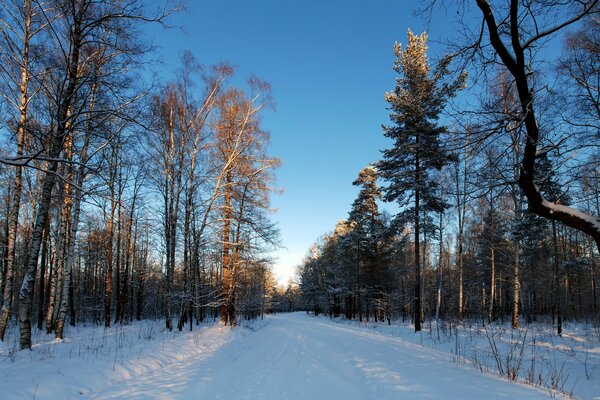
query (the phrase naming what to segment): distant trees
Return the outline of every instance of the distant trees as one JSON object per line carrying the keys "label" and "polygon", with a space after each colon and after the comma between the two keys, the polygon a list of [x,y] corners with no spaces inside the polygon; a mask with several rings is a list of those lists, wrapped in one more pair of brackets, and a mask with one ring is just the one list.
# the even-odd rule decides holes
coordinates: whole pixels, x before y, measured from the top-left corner
{"label": "distant trees", "polygon": [[332,316],[345,315],[348,319],[368,320],[372,318],[378,320],[391,319],[391,310],[396,307],[393,291],[395,287],[394,282],[398,275],[394,269],[397,265],[393,257],[402,254],[402,248],[393,243],[397,238],[390,225],[390,221],[379,213],[377,203],[381,196],[381,191],[377,183],[379,173],[375,167],[367,166],[361,170],[353,184],[360,187],[359,194],[353,203],[347,220],[339,221],[333,233],[324,235],[310,250],[304,262],[299,268],[300,286],[303,296],[305,308],[317,314],[326,313]]}
{"label": "distant trees", "polygon": [[380,243],[383,233],[383,224],[381,220],[377,202],[381,199],[382,194],[377,182],[379,173],[375,167],[369,166],[362,169],[353,184],[360,187],[359,193],[353,204],[347,220],[348,230],[340,243],[346,256],[345,260],[350,260],[349,271],[352,271],[350,278],[349,287],[353,288],[354,296],[346,299],[347,307],[347,315],[351,318],[357,313],[360,321],[363,317],[363,300],[368,306],[375,297],[381,297],[380,279],[382,258]]}

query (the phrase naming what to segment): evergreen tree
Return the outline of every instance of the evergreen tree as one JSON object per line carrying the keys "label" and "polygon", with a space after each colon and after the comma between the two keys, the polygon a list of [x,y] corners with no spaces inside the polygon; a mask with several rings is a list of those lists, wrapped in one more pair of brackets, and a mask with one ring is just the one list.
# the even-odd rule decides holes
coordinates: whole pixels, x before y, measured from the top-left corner
{"label": "evergreen tree", "polygon": [[347,304],[357,305],[356,309],[348,307],[346,317],[350,318],[357,313],[362,322],[363,310],[363,301],[369,303],[372,298],[380,295],[378,288],[380,284],[380,264],[378,243],[382,236],[383,228],[378,209],[377,202],[382,197],[380,189],[377,184],[378,172],[374,166],[367,166],[361,170],[353,185],[362,187],[354,201],[347,221],[350,229],[340,240],[341,251],[345,258],[349,279],[348,286],[353,288],[353,298],[347,297]]}
{"label": "evergreen tree", "polygon": [[414,242],[415,290],[414,309],[415,331],[421,331],[422,300],[421,295],[421,267],[419,238],[421,221],[425,212],[429,211],[438,212],[448,206],[439,195],[438,184],[430,175],[431,171],[440,169],[452,160],[451,154],[441,146],[440,136],[446,132],[446,128],[438,124],[439,117],[447,102],[464,83],[465,76],[461,75],[458,79],[450,83],[443,83],[443,78],[449,74],[448,68],[451,58],[447,57],[442,60],[436,69],[432,71],[427,58],[427,34],[415,35],[409,29],[408,36],[408,44],[404,50],[397,42],[394,46],[395,59],[394,70],[401,76],[396,79],[396,87],[394,91],[385,95],[386,100],[390,105],[392,126],[384,126],[384,135],[394,141],[393,147],[382,151],[383,158],[377,165],[382,177],[389,183],[384,189],[384,201],[396,201],[405,211],[398,217],[409,217],[414,227]]}
{"label": "evergreen tree", "polygon": [[[381,191],[377,184],[377,180],[379,174],[376,168],[372,166],[368,166],[360,171],[358,177],[353,183],[353,185],[362,187],[359,193],[352,205],[352,209],[349,213],[348,223],[352,224],[353,229],[346,235],[354,242],[359,242],[359,250],[362,259],[370,264],[375,264],[378,250],[377,245],[382,233],[382,223],[380,219],[380,214],[378,210],[377,202],[382,196]],[[373,265],[370,265],[371,269],[375,269]]]}
{"label": "evergreen tree", "polygon": [[364,231],[373,231],[373,228],[376,224],[379,214],[378,207],[376,202],[382,197],[380,189],[377,184],[377,180],[379,174],[376,168],[372,166],[367,166],[360,171],[358,176],[353,185],[362,187],[359,193],[352,205],[352,208],[349,214],[349,221],[355,221]]}

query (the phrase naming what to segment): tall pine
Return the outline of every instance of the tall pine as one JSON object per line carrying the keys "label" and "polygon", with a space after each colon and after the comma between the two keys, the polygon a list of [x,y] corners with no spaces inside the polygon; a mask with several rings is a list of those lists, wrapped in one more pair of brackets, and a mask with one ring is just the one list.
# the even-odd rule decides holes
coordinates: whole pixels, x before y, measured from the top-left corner
{"label": "tall pine", "polygon": [[389,184],[383,188],[385,202],[398,202],[402,211],[396,218],[406,218],[406,223],[412,223],[414,231],[414,262],[415,274],[414,315],[415,331],[420,331],[422,314],[421,281],[422,271],[420,249],[420,228],[424,215],[428,212],[439,212],[447,206],[439,194],[438,183],[430,174],[435,170],[439,170],[453,159],[450,152],[443,148],[439,137],[446,132],[446,128],[438,124],[439,117],[447,102],[464,84],[464,75],[449,83],[444,83],[444,79],[448,74],[449,57],[444,58],[433,71],[430,66],[427,57],[427,34],[416,35],[408,30],[408,43],[405,49],[398,43],[394,44],[395,61],[394,69],[400,76],[396,78],[396,86],[393,92],[385,94],[385,99],[390,105],[390,115],[391,125],[383,127],[385,136],[395,141],[393,147],[382,151],[383,158],[376,164],[381,176]]}

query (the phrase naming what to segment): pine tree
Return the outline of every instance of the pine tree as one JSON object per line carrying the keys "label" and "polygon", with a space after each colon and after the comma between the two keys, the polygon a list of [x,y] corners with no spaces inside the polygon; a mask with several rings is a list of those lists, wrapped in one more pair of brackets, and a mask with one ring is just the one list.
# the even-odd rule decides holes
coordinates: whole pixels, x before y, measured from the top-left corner
{"label": "pine tree", "polygon": [[[377,202],[382,196],[381,191],[377,183],[379,173],[375,167],[367,166],[361,170],[353,185],[362,187],[354,201],[347,222],[350,229],[340,240],[341,251],[346,257],[346,264],[350,276],[348,286],[354,288],[353,293],[354,298],[349,297],[347,300],[349,304],[356,304],[356,310],[352,310],[348,306],[347,315],[350,319],[354,313],[358,313],[360,322],[362,321],[363,311],[363,301],[369,303],[373,291],[377,291],[375,287],[380,286],[380,265],[378,244],[383,232],[383,225],[379,217]],[[368,296],[363,296],[364,292]]]}
{"label": "pine tree", "polygon": [[404,50],[397,42],[394,46],[395,59],[394,70],[401,76],[396,79],[396,89],[391,93],[386,93],[385,98],[390,105],[391,112],[390,118],[393,125],[384,127],[384,135],[394,141],[393,147],[382,151],[383,158],[377,165],[382,177],[389,183],[384,189],[384,201],[396,201],[405,211],[396,216],[410,218],[414,228],[414,240],[415,288],[414,309],[415,331],[421,331],[422,302],[421,295],[420,227],[423,216],[427,211],[438,212],[446,208],[446,204],[439,195],[438,184],[430,175],[431,171],[440,169],[452,160],[451,154],[441,146],[440,136],[446,132],[446,128],[438,124],[437,121],[447,102],[463,85],[465,78],[464,74],[452,82],[444,84],[443,80],[449,73],[448,68],[451,58],[447,57],[442,60],[436,69],[432,71],[427,58],[427,34],[416,35],[408,30],[408,44]]}
{"label": "pine tree", "polygon": [[378,239],[382,231],[382,224],[379,218],[380,214],[378,210],[377,200],[380,200],[382,196],[381,191],[377,184],[377,180],[379,174],[376,168],[371,165],[362,169],[359,173],[358,177],[353,183],[353,185],[362,187],[353,203],[351,211],[349,213],[348,222],[353,223],[353,230],[351,234],[360,236],[361,242],[361,252],[366,255],[373,257],[375,256]]}

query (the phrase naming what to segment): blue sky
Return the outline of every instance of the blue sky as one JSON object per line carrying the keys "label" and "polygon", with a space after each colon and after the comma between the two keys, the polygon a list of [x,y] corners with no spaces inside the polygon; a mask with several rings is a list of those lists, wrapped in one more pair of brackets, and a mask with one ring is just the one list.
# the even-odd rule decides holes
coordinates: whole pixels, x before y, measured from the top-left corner
{"label": "blue sky", "polygon": [[[390,146],[382,133],[381,124],[388,121],[384,92],[393,89],[395,82],[393,46],[394,41],[405,42],[408,28],[417,33],[427,30],[426,20],[412,15],[419,3],[415,1],[359,0],[287,1],[283,0],[190,1],[188,10],[173,18],[170,22],[183,28],[157,32],[153,36],[168,71],[176,69],[183,50],[190,50],[201,63],[207,65],[227,61],[237,66],[237,77],[244,78],[254,74],[271,84],[277,110],[264,113],[264,127],[271,132],[271,154],[282,159],[283,165],[277,172],[278,183],[284,194],[272,196],[272,205],[277,211],[272,218],[278,223],[284,248],[274,254],[279,258],[273,271],[282,284],[294,275],[294,267],[300,264],[310,245],[322,234],[333,229],[337,221],[346,217],[357,190],[352,184],[359,170],[380,157],[379,150]],[[429,30],[430,40],[444,40],[454,30],[442,14]],[[430,42],[430,57],[440,56],[439,46]]]}

